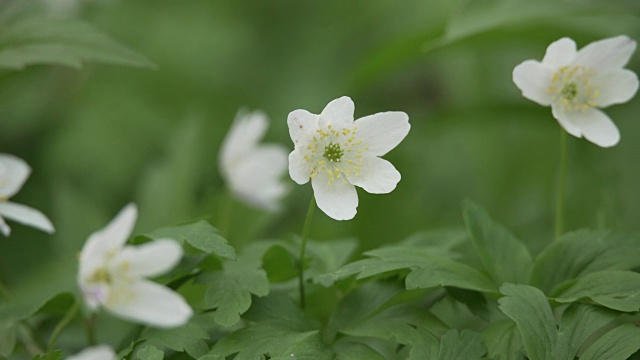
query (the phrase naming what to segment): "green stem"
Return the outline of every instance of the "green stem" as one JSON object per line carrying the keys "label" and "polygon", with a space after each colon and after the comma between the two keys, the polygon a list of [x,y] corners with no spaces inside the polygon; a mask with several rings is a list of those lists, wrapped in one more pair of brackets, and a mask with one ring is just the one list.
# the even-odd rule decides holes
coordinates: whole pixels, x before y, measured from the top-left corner
{"label": "green stem", "polygon": [[562,235],[563,231],[564,204],[565,190],[566,186],[567,168],[567,134],[565,130],[561,128],[560,149],[559,172],[556,197],[555,231],[555,236],[556,240]]}
{"label": "green stem", "polygon": [[219,213],[217,217],[217,223],[215,224],[221,236],[228,237],[229,228],[230,228],[231,211],[233,207],[233,196],[229,188],[226,188],[224,193],[223,198],[220,204]]}
{"label": "green stem", "polygon": [[53,331],[49,340],[47,347],[47,352],[50,353],[54,350],[57,340],[66,326],[71,322],[77,313],[80,307],[80,301],[76,300],[72,306],[67,312],[56,326]]}
{"label": "green stem", "polygon": [[89,346],[93,346],[96,345],[95,332],[96,313],[91,313],[87,319],[86,317],[84,321],[86,332],[87,338],[87,342]]}
{"label": "green stem", "polygon": [[308,234],[311,226],[311,222],[316,205],[314,196],[312,196],[307,213],[303,228],[302,235],[300,254],[299,259],[299,282],[300,300],[301,308],[304,309],[305,307],[305,298],[304,275],[304,271],[305,263],[304,261],[306,253],[306,242],[308,238]]}

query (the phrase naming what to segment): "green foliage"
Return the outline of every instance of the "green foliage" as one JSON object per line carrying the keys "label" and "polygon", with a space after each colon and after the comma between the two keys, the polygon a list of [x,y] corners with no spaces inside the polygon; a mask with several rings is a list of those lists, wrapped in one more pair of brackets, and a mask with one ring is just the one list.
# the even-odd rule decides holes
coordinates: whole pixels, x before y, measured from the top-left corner
{"label": "green foliage", "polygon": [[139,348],[136,352],[136,358],[140,360],[160,360],[164,359],[164,352],[152,345],[147,344]]}
{"label": "green foliage", "polygon": [[197,249],[208,254],[214,254],[226,259],[236,259],[235,249],[228,244],[227,240],[220,235],[216,229],[203,219],[195,223],[158,229],[146,235],[152,239],[156,239],[167,238],[174,239],[183,244],[187,243]]}
{"label": "green foliage", "polygon": [[[141,338],[147,340],[158,343],[172,350],[181,352],[185,351],[195,359],[205,354],[208,350],[208,346],[205,340],[209,340],[209,335],[202,327],[191,322],[183,326],[174,328],[161,330],[157,329],[150,329],[143,334]],[[148,347],[146,356],[156,356],[163,352],[150,345],[144,345]],[[140,357],[140,350],[137,350],[137,356]]]}

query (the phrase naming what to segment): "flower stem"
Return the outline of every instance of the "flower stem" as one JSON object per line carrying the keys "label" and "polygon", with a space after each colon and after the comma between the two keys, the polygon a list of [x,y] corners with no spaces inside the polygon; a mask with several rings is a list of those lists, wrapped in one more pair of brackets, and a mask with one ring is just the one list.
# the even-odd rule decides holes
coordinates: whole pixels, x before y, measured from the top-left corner
{"label": "flower stem", "polygon": [[315,198],[316,197],[312,196],[307,213],[303,228],[302,235],[300,254],[299,259],[299,280],[300,302],[301,308],[304,309],[305,307],[305,298],[304,275],[304,268],[305,266],[304,261],[306,253],[306,243],[311,225],[311,222],[313,215],[314,210],[316,206]]}
{"label": "flower stem", "polygon": [[231,212],[233,207],[233,196],[230,189],[226,188],[223,195],[223,198],[220,204],[219,212],[217,218],[217,223],[215,224],[221,236],[225,237],[225,238],[229,236],[229,232],[231,216]]}
{"label": "flower stem", "polygon": [[50,353],[54,350],[57,340],[66,326],[71,322],[77,313],[80,307],[80,301],[76,300],[69,310],[67,312],[56,326],[53,331],[49,340],[47,347],[47,352]]}
{"label": "flower stem", "polygon": [[559,172],[556,195],[555,234],[556,241],[561,235],[563,231],[564,201],[566,184],[567,170],[567,134],[565,130],[561,128],[560,149]]}

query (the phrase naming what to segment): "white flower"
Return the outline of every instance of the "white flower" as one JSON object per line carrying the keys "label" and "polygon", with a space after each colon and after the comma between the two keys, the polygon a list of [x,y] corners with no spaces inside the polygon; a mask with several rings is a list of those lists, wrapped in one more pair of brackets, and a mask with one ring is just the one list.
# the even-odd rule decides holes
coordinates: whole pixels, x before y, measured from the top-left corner
{"label": "white flower", "polygon": [[69,360],[116,360],[118,359],[116,354],[112,347],[108,345],[97,345],[85,349],[78,353],[65,359]]}
{"label": "white flower", "polygon": [[598,109],[612,105],[626,102],[632,98],[638,89],[638,78],[634,72],[623,69],[636,48],[636,42],[626,36],[618,36],[594,42],[577,51],[575,42],[569,38],[562,38],[549,45],[542,61],[528,60],[517,66],[513,71],[513,80],[525,97],[545,106],[551,106],[553,115],[567,132],[576,137],[582,137],[602,147],[609,147],[618,143],[620,135],[616,126],[607,115]]}
{"label": "white flower", "polygon": [[132,231],[137,217],[137,207],[133,204],[129,204],[103,229],[92,234],[84,245],[79,257],[78,282],[87,305],[92,311],[102,306],[112,313],[127,319],[159,327],[173,327],[182,325],[188,321],[193,312],[191,308],[179,294],[166,287],[145,279],[145,277],[160,275],[172,268],[180,261],[183,252],[181,246],[171,239],[162,239],[136,246],[124,246]]}
{"label": "white flower", "polygon": [[409,132],[410,127],[407,114],[403,112],[383,112],[364,117],[354,121],[354,102],[347,96],[332,100],[318,116],[302,109],[292,111],[288,117],[289,132],[295,148],[289,155],[289,170],[291,178],[298,184],[306,184],[310,178],[318,207],[329,216],[337,220],[347,220],[355,217],[358,200],[354,185],[361,187],[367,192],[377,194],[390,193],[402,177],[391,163],[378,157],[385,154],[397,146]]}
{"label": "white flower", "polygon": [[287,167],[287,150],[285,146],[273,144],[262,145],[258,143],[263,138],[268,127],[268,118],[262,111],[249,112],[239,111],[228,133],[223,141],[219,156],[219,163],[221,174],[234,196],[255,207],[272,211],[279,209],[279,202],[287,193],[289,188],[281,179]]}
{"label": "white flower", "polygon": [[31,173],[31,169],[27,163],[21,159],[12,155],[0,153],[0,232],[5,236],[9,236],[11,231],[10,227],[4,222],[3,216],[21,223],[27,225],[34,227],[52,234],[55,230],[49,219],[39,211],[30,207],[20,204],[9,202],[8,199],[17,193],[21,188]]}

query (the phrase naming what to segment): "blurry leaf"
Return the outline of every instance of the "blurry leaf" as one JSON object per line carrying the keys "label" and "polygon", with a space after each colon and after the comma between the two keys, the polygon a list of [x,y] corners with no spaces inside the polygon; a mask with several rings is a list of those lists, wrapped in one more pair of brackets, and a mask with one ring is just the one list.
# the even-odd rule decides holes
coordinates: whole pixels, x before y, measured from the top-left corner
{"label": "blurry leaf", "polygon": [[500,309],[515,322],[521,334],[526,353],[529,359],[534,360],[541,360],[552,359],[557,336],[556,322],[546,297],[539,289],[525,285],[505,284],[501,286],[500,290],[505,296],[498,300]]}
{"label": "blurry leaf", "polygon": [[586,351],[580,356],[580,360],[600,360],[604,359],[611,360],[626,360],[640,348],[640,327],[631,323],[627,323],[617,327],[605,334],[588,347]]}
{"label": "blurry leaf", "polygon": [[188,243],[195,248],[207,253],[213,253],[223,258],[230,259],[236,259],[235,251],[222,236],[218,233],[217,229],[204,220],[199,221],[191,224],[162,228],[154,231],[146,235],[152,239],[169,238],[179,241],[181,244]]}
{"label": "blurry leaf", "polygon": [[60,350],[55,350],[51,352],[44,354],[38,354],[33,357],[32,360],[58,360],[62,359],[62,351]]}
{"label": "blurry leaf", "polygon": [[[349,260],[358,246],[358,242],[354,239],[339,239],[341,240],[325,241],[321,242],[315,241],[308,241],[308,254],[311,258],[311,262],[307,271],[305,271],[305,275],[311,278],[316,283],[322,283],[317,280],[320,275],[336,271]],[[329,287],[330,284],[322,284]]]}
{"label": "blurry leaf", "polygon": [[467,200],[464,205],[464,218],[474,246],[485,268],[498,286],[505,282],[518,283],[523,283],[527,282],[531,268],[531,257],[525,245],[517,239],[506,229],[492,220],[483,208]]}
{"label": "blurry leaf", "polygon": [[149,344],[146,344],[136,351],[136,357],[141,360],[162,360],[164,357],[164,352],[154,346]]}
{"label": "blurry leaf", "polygon": [[447,287],[446,289],[449,295],[450,295],[456,300],[466,305],[469,310],[475,315],[483,319],[483,320],[490,321],[490,313],[489,309],[487,305],[487,301],[483,294],[475,291],[468,290],[452,287]]}
{"label": "blurry leaf", "polygon": [[19,70],[29,65],[36,64],[52,64],[80,68],[87,62],[95,62],[149,68],[157,67],[143,56],[118,43],[89,24],[76,19],[59,20],[36,14],[32,14],[0,24],[0,68]]}
{"label": "blurry leaf", "polygon": [[[145,333],[143,334],[142,339],[145,339],[159,342],[168,348],[179,352],[186,351],[195,358],[203,355],[203,353],[195,354],[190,349],[198,348],[198,344],[205,344],[205,348],[207,347],[204,341],[210,338],[207,332],[199,325],[192,323],[188,323],[185,325],[180,327],[167,329],[150,329]],[[150,350],[150,356],[157,353],[155,348]]]}
{"label": "blurry leaf", "polygon": [[18,324],[18,321],[14,319],[6,319],[4,320],[0,320],[0,356],[7,357],[11,355],[14,349],[16,342],[16,332]]}
{"label": "blurry leaf", "polygon": [[521,356],[522,340],[520,334],[514,322],[509,320],[494,320],[485,328],[482,334],[488,350],[488,356],[496,360],[519,360],[523,357]]}
{"label": "blurry leaf", "polygon": [[439,229],[437,230],[423,231],[414,234],[406,238],[399,243],[403,245],[431,249],[438,248],[447,251],[451,251],[456,247],[468,241],[469,235],[468,231],[465,229]]}
{"label": "blurry leaf", "polygon": [[588,298],[599,304],[612,309],[629,312],[640,310],[640,273],[629,271],[614,270],[610,271],[601,271],[588,274],[576,280],[573,280],[559,286],[559,290],[554,292],[555,300],[562,303],[569,302],[575,302],[582,299]]}

